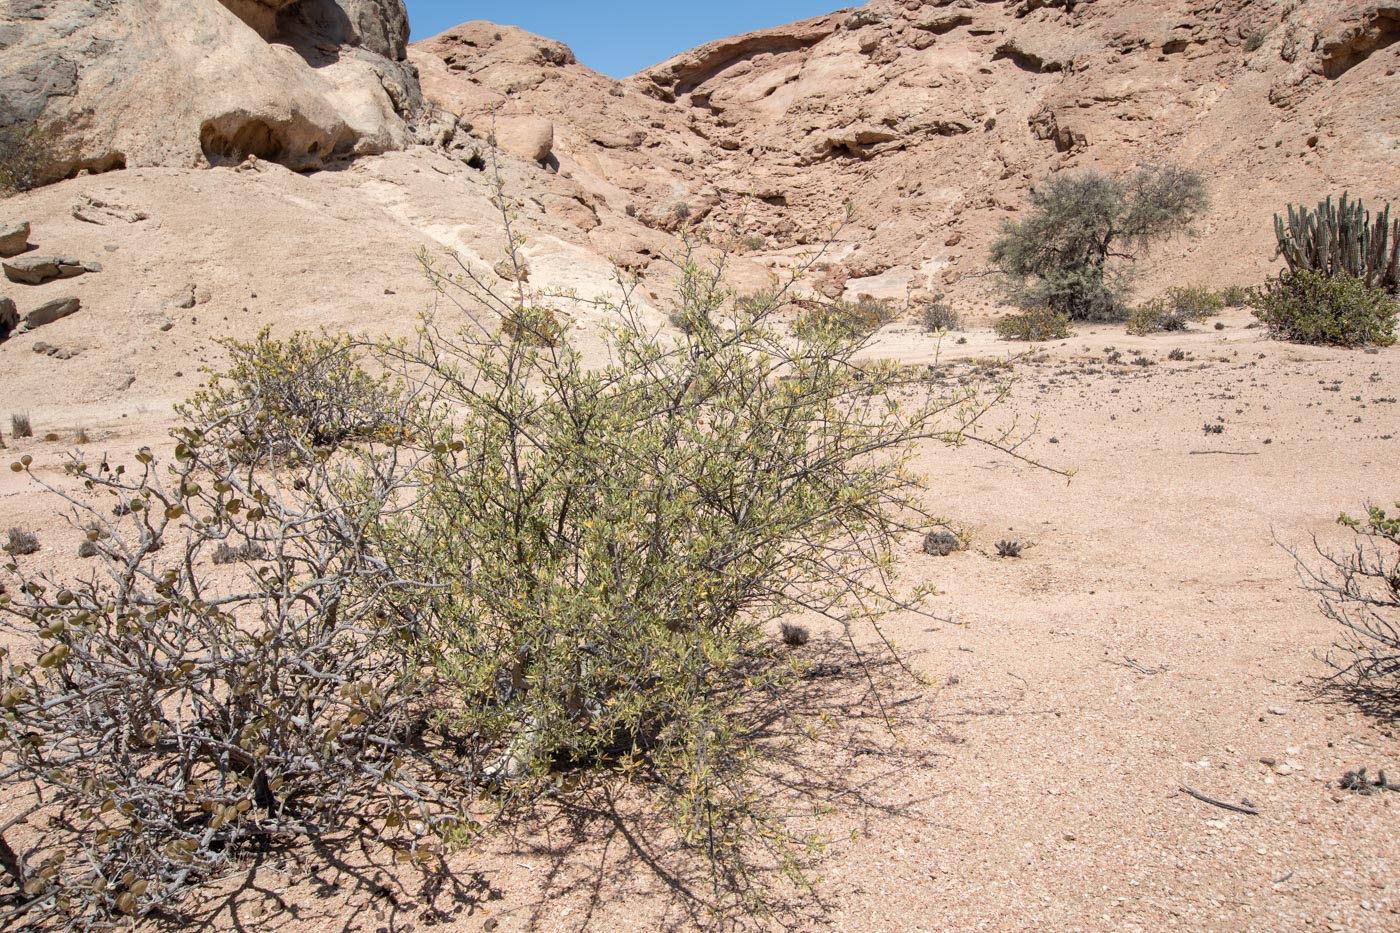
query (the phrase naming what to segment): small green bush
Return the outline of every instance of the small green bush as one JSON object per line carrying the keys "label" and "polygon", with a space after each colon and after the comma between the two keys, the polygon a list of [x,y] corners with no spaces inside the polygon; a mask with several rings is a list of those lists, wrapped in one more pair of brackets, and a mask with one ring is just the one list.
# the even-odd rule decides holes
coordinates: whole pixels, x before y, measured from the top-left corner
{"label": "small green bush", "polygon": [[1389,346],[1395,342],[1397,305],[1381,288],[1368,288],[1362,280],[1344,273],[1329,276],[1323,273],[1301,270],[1268,282],[1263,290],[1251,297],[1252,313],[1267,327],[1271,338],[1297,343],[1357,347],[1370,345]]}
{"label": "small green bush", "polygon": [[318,449],[331,449],[393,429],[399,421],[395,409],[399,401],[399,390],[383,377],[372,377],[360,365],[360,353],[354,341],[346,336],[315,336],[298,331],[285,340],[273,340],[265,327],[250,343],[227,339],[223,344],[230,356],[230,367],[178,409],[190,421],[205,425],[235,458],[247,463],[266,449],[283,459],[306,459]]}
{"label": "small green bush", "polygon": [[1219,294],[1227,308],[1243,307],[1247,305],[1252,289],[1238,285],[1230,285],[1221,290]]}
{"label": "small green bush", "polygon": [[1057,312],[1045,307],[1039,307],[1008,315],[995,323],[994,330],[998,337],[1007,340],[1030,341],[1042,341],[1067,338],[1073,335],[1069,316],[1062,312]]}
{"label": "small green bush", "polygon": [[1202,287],[1174,287],[1168,289],[1164,296],[1146,302],[1134,309],[1127,322],[1127,329],[1130,334],[1142,335],[1165,331],[1172,332],[1185,330],[1189,322],[1198,322],[1221,311],[1225,306],[1225,299],[1220,295]]}
{"label": "small green bush", "polygon": [[794,333],[802,339],[809,340],[823,336],[840,339],[857,339],[868,337],[880,328],[898,319],[900,313],[888,302],[862,295],[856,302],[839,301],[815,303],[806,308],[794,323]]}
{"label": "small green bush", "polygon": [[556,348],[566,327],[557,312],[547,307],[531,305],[523,305],[503,316],[501,324],[503,335],[509,340],[528,346],[544,348]]}

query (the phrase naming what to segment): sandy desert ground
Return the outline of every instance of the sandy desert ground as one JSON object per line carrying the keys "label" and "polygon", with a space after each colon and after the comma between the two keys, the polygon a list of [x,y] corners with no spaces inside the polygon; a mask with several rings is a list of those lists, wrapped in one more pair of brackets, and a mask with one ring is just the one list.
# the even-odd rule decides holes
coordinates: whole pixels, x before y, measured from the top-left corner
{"label": "sandy desert ground", "polygon": [[[1337,783],[1346,770],[1396,768],[1400,747],[1392,720],[1324,688],[1328,668],[1319,658],[1338,634],[1300,587],[1291,548],[1345,544],[1336,516],[1393,494],[1400,374],[1396,351],[1337,351],[1269,342],[1240,309],[1185,334],[1127,337],[1115,326],[1082,327],[1072,339],[1036,346],[1012,362],[1016,389],[999,417],[1040,424],[1021,452],[1074,474],[1071,481],[982,447],[929,448],[920,455],[934,506],[972,537],[971,549],[939,559],[909,542],[906,573],[938,584],[937,619],[904,618],[890,632],[933,688],[883,672],[895,730],[885,730],[851,657],[821,631],[803,650],[814,666],[792,701],[819,733],[775,770],[774,798],[799,812],[806,828],[833,840],[810,897],[784,897],[785,884],[771,878],[780,924],[799,930],[1391,930],[1400,925],[1395,824],[1400,797],[1346,793]],[[513,929],[683,929],[705,921],[703,880],[622,788],[613,803],[629,820],[565,810],[451,859],[456,879],[436,890],[345,840],[342,868],[262,863],[228,901],[210,905],[215,925],[257,930],[276,919],[306,930]],[[892,326],[871,352],[915,362],[937,359],[946,379],[1020,350],[975,328],[961,345]],[[44,562],[73,567],[78,533],[56,526],[53,503],[7,471],[0,480],[0,524],[40,528]],[[118,420],[86,424],[97,449],[123,451],[159,439],[155,425]],[[40,410],[35,427],[60,441],[12,441],[6,454],[52,463],[71,444],[70,425],[49,424]],[[1257,808],[1258,816],[1228,812],[1190,797],[1181,788]],[[1005,537],[1029,545],[1019,559],[997,558],[994,544]]]}

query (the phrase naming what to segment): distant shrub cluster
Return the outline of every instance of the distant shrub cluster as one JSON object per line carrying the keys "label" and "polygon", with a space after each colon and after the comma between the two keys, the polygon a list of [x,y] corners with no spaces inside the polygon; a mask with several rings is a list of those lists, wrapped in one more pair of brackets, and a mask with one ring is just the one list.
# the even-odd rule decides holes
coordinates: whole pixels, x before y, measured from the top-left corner
{"label": "distant shrub cluster", "polygon": [[805,339],[815,339],[824,335],[841,339],[861,339],[869,336],[882,327],[897,320],[900,315],[900,310],[889,302],[867,296],[862,296],[854,302],[846,301],[821,302],[810,304],[794,321],[794,333]]}
{"label": "distant shrub cluster", "polygon": [[949,332],[961,330],[963,326],[962,316],[944,300],[939,298],[924,302],[918,309],[918,321],[923,330],[928,333]]}
{"label": "distant shrub cluster", "polygon": [[1006,315],[994,323],[994,331],[1000,339],[1020,341],[1043,341],[1068,338],[1073,335],[1069,316],[1062,312],[1056,311],[1048,307],[1035,307],[1016,313]]}
{"label": "distant shrub cluster", "polygon": [[1189,323],[1200,322],[1224,309],[1226,302],[1224,296],[1202,287],[1174,287],[1168,289],[1165,295],[1144,303],[1135,308],[1127,320],[1127,329],[1129,333],[1141,335],[1159,332],[1185,331]]}

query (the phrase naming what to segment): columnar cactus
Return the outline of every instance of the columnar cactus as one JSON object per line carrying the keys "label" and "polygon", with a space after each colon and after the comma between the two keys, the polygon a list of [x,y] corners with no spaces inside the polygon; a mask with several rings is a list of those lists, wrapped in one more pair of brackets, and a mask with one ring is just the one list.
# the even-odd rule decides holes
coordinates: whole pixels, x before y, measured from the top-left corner
{"label": "columnar cactus", "polygon": [[1345,192],[1336,206],[1330,196],[1313,212],[1302,206],[1289,205],[1287,224],[1280,215],[1275,215],[1275,230],[1278,243],[1278,254],[1284,257],[1292,273],[1300,269],[1322,273],[1330,276],[1346,273],[1362,280],[1370,287],[1379,287],[1393,293],[1400,292],[1400,220],[1391,221],[1389,203],[1373,224],[1360,199],[1352,203]]}

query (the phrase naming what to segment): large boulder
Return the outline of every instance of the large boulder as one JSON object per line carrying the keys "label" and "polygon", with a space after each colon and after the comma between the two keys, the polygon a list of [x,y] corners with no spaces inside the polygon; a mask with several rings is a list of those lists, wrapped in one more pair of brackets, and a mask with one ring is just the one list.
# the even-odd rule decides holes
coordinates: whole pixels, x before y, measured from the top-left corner
{"label": "large boulder", "polygon": [[504,115],[497,118],[494,130],[495,143],[501,150],[519,158],[544,165],[549,160],[554,146],[554,127],[552,121],[533,115]]}
{"label": "large boulder", "polygon": [[400,0],[50,0],[0,6],[0,44],[6,62],[0,78],[0,130],[36,127],[44,152],[37,180],[48,181],[80,171],[156,165],[185,166],[239,162],[251,154],[298,170],[315,169],[335,158],[405,147],[412,142],[411,122],[422,108],[417,76],[406,57],[407,17]]}

